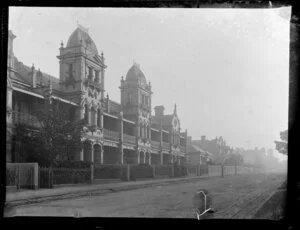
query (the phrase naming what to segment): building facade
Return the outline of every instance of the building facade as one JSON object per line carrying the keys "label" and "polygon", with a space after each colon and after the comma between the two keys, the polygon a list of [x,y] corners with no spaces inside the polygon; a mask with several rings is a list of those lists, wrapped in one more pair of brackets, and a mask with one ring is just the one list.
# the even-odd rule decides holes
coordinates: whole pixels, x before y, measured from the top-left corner
{"label": "building facade", "polygon": [[104,54],[98,52],[96,45],[85,28],[79,25],[69,38],[66,46],[62,43],[57,57],[59,61],[59,79],[34,68],[25,65],[17,59],[13,52],[13,40],[17,37],[9,30],[7,85],[7,162],[18,162],[17,156],[22,154],[22,147],[18,147],[13,137],[15,124],[25,123],[38,131],[40,125],[37,121],[36,112],[46,100],[63,105],[63,109],[72,121],[84,119],[88,125],[84,129],[84,134],[82,135],[83,147],[80,151],[74,151],[69,160],[76,160],[96,162],[104,164],[136,164],[140,163],[157,164],[168,164],[176,162],[182,164],[186,162],[187,144],[187,130],[181,132],[180,123],[175,105],[173,114],[164,115],[164,106],[155,106],[155,116],[151,115],[152,105],[151,98],[152,94],[151,83],[147,81],[138,64],[134,64],[127,72],[126,77],[122,77],[120,83],[121,99],[120,103],[110,100],[108,93],[105,97],[105,72],[106,68]]}

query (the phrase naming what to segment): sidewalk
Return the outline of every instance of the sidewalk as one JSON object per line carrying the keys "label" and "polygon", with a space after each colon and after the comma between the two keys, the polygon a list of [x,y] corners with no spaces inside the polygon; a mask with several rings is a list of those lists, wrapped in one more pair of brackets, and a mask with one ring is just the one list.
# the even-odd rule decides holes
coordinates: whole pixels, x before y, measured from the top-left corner
{"label": "sidewalk", "polygon": [[41,202],[46,201],[64,199],[74,198],[83,196],[98,195],[114,192],[121,191],[150,187],[154,185],[160,185],[200,179],[208,176],[187,176],[189,177],[172,178],[168,178],[147,180],[133,181],[126,182],[124,181],[115,183],[95,184],[83,184],[76,186],[62,187],[50,189],[27,190],[11,193],[6,193],[6,206],[8,207],[28,204]]}

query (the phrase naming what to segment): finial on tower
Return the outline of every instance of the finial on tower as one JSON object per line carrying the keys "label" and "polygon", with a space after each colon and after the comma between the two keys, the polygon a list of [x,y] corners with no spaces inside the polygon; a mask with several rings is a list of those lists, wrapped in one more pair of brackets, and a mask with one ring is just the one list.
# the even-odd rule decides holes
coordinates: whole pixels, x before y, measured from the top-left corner
{"label": "finial on tower", "polygon": [[175,102],[174,109],[174,114],[177,114],[177,107]]}
{"label": "finial on tower", "polygon": [[63,41],[61,41],[61,48],[63,48],[64,44],[63,45]]}

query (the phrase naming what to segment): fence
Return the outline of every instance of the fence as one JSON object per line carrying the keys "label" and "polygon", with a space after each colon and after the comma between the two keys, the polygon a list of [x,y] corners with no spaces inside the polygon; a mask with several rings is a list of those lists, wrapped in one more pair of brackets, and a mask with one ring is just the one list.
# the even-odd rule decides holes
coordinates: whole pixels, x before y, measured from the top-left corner
{"label": "fence", "polygon": [[155,177],[161,177],[165,176],[168,177],[172,177],[172,169],[173,171],[172,167],[174,166],[170,165],[157,165],[159,166],[155,166]]}
{"label": "fence", "polygon": [[208,165],[208,175],[211,176],[221,176],[222,174],[222,169],[220,165]]}
{"label": "fence", "polygon": [[42,188],[53,188],[53,185],[69,184],[86,183],[90,183],[91,181],[91,169],[89,168],[81,169],[59,168],[40,168],[39,173],[39,187]]}
{"label": "fence", "polygon": [[6,181],[7,179],[6,186],[10,189],[15,189],[24,188],[37,189],[38,187],[38,163],[6,163]]}

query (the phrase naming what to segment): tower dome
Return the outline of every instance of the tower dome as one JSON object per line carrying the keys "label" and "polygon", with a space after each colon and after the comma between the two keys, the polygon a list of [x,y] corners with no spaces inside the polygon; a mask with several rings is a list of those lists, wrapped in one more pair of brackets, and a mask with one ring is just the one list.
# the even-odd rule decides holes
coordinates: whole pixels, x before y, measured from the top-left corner
{"label": "tower dome", "polygon": [[128,71],[126,75],[126,81],[140,81],[141,83],[141,84],[145,85],[147,84],[145,76],[141,70],[140,69],[139,65],[135,63],[133,65]]}
{"label": "tower dome", "polygon": [[96,46],[94,42],[91,38],[88,33],[88,29],[85,28],[79,25],[78,26],[78,27],[71,35],[68,40],[67,45],[66,47],[68,48],[77,46],[81,45],[81,41],[82,43],[82,45],[88,49],[86,50],[88,50],[95,55],[98,55],[98,51]]}

